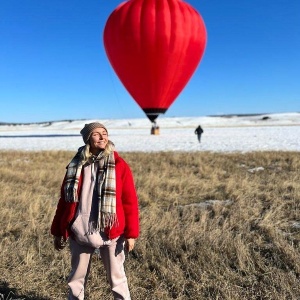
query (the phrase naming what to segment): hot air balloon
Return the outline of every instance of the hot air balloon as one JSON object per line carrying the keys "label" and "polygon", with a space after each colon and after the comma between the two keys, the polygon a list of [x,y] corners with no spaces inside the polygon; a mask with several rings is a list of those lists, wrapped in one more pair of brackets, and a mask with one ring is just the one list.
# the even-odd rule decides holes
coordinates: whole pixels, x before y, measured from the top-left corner
{"label": "hot air balloon", "polygon": [[164,114],[183,89],[195,71],[203,55],[206,44],[206,30],[204,22],[201,16],[192,6],[181,0],[129,0],[119,5],[108,18],[104,30],[103,38],[105,50],[109,60],[118,77],[132,97],[143,110],[149,119],[154,123],[159,114]]}

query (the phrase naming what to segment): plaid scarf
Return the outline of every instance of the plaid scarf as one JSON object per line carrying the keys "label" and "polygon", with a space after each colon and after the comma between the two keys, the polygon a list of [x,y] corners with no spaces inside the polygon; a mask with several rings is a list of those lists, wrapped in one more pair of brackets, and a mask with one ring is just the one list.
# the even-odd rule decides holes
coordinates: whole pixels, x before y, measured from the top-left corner
{"label": "plaid scarf", "polygon": [[[114,153],[112,150],[110,154],[105,156],[103,151],[94,159],[93,163],[98,164],[97,178],[97,187],[99,206],[97,230],[103,229],[107,227],[111,228],[115,224],[117,223],[116,206],[116,188],[115,165]],[[67,168],[66,177],[64,188],[65,194],[65,202],[77,202],[79,201],[77,193],[78,185],[83,165],[82,157],[82,153],[84,150],[84,146],[79,148],[77,153],[71,161]]]}

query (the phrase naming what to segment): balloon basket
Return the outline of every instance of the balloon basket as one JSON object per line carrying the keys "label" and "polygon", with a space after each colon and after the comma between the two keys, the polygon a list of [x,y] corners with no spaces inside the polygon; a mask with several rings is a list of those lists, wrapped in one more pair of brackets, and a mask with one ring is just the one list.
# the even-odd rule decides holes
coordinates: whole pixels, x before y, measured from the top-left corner
{"label": "balloon basket", "polygon": [[160,133],[160,132],[159,128],[151,128],[151,135],[159,135]]}

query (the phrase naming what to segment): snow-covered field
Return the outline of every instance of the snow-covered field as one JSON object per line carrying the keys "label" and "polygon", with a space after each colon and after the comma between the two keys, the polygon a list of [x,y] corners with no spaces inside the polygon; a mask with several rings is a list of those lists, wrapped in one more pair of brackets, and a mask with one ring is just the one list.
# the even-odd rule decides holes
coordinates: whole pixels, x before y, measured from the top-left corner
{"label": "snow-covered field", "polygon": [[[158,123],[160,130],[160,135],[150,135],[151,124],[146,117],[142,119],[118,120],[80,120],[18,125],[0,125],[0,150],[32,150],[36,151],[43,150],[69,150],[74,151],[83,144],[79,132],[86,122],[100,121],[108,128],[110,139],[114,142],[117,151],[141,151],[145,152],[160,151],[199,151],[232,152],[237,151],[242,152],[271,150],[300,151],[300,113],[286,113],[284,114],[271,114],[251,116],[200,117],[168,118],[158,117]],[[200,123],[204,131],[200,145],[198,142],[194,130]]]}

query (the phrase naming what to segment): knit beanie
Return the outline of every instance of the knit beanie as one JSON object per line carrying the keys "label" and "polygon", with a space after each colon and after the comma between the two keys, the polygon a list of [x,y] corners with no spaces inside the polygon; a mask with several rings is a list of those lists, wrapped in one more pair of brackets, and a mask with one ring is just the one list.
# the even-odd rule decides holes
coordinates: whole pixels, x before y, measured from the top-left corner
{"label": "knit beanie", "polygon": [[92,122],[94,123],[85,124],[84,128],[80,131],[80,133],[82,136],[84,143],[87,144],[89,140],[89,138],[93,130],[97,128],[102,128],[106,130],[106,132],[108,132],[105,126],[102,124],[98,122]]}

